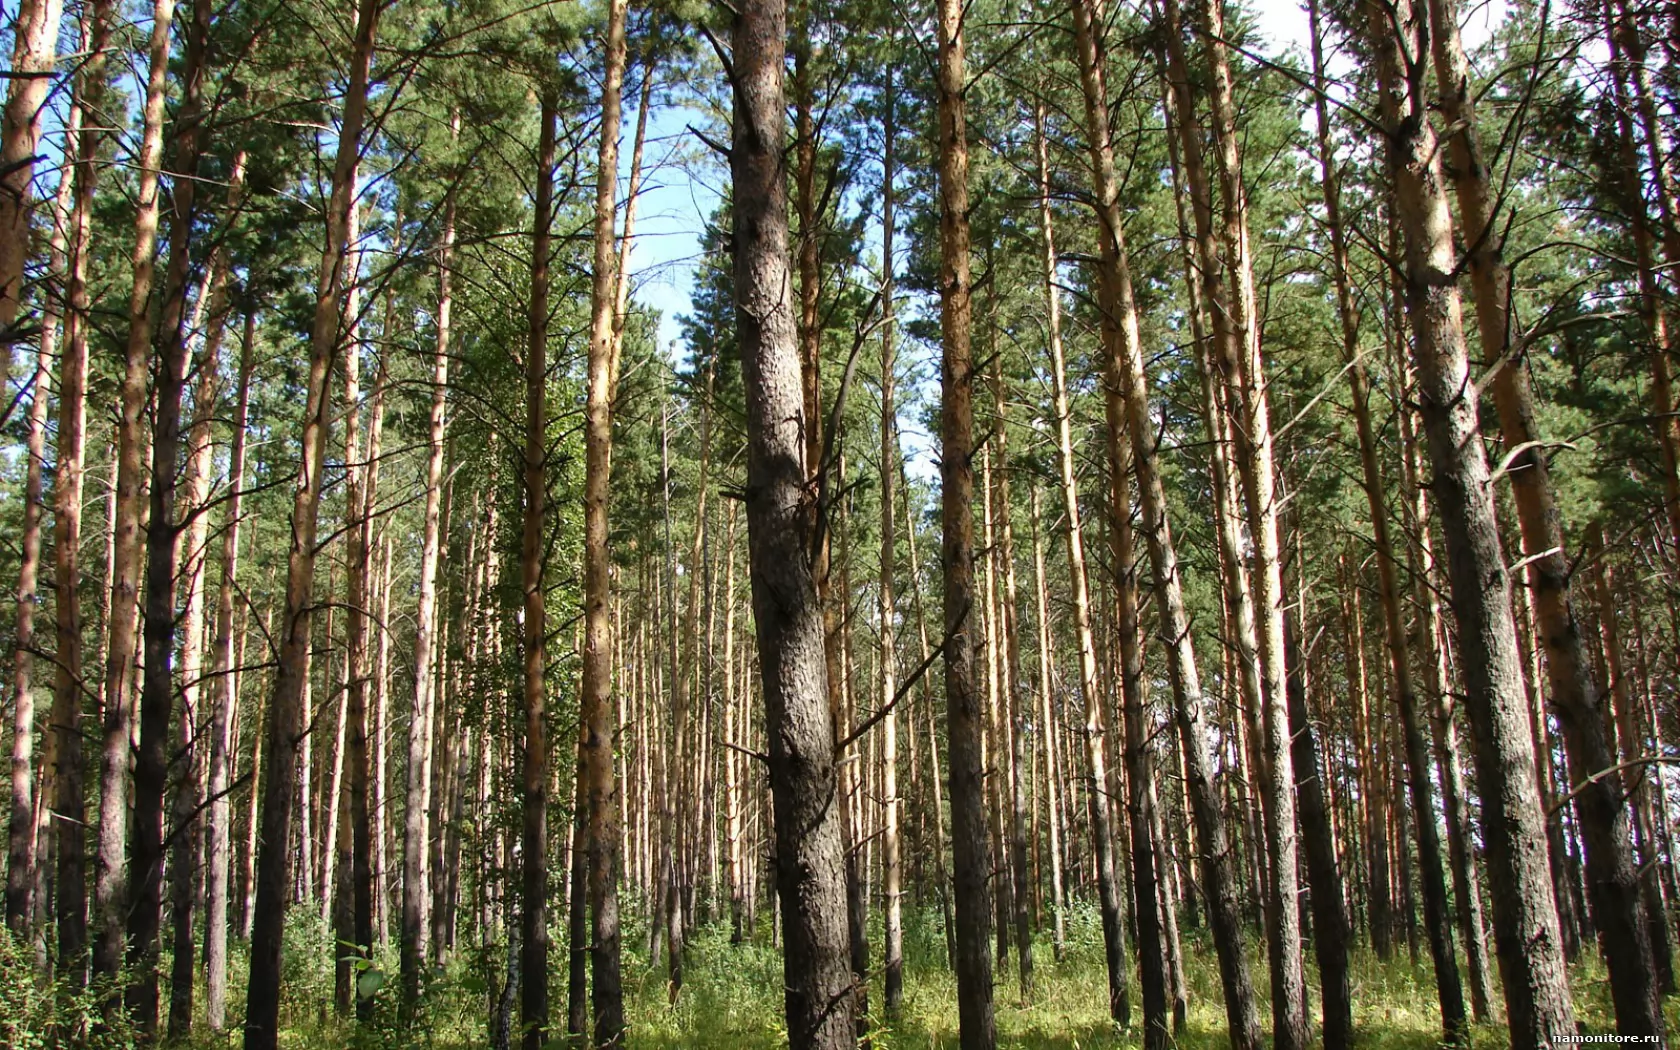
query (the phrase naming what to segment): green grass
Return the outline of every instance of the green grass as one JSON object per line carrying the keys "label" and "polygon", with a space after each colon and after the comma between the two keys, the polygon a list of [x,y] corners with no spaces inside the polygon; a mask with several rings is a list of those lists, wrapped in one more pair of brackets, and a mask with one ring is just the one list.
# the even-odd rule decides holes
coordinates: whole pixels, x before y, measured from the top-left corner
{"label": "green grass", "polygon": [[[657,1050],[718,1047],[763,1050],[784,1046],[781,957],[764,928],[755,942],[731,946],[725,926],[697,930],[688,946],[684,988],[672,1004],[663,967],[649,966],[642,929],[626,929],[625,974],[630,1047]],[[319,920],[296,909],[288,927],[282,1045],[290,1050],[417,1047],[456,1050],[487,1045],[488,1007],[501,952],[464,951],[428,984],[421,1021],[406,1030],[397,1022],[394,983],[375,991],[376,1020],[360,1030],[332,1012],[331,942]],[[997,972],[996,1011],[1000,1047],[1022,1050],[1096,1050],[1139,1045],[1142,1007],[1133,980],[1133,1025],[1122,1032],[1109,1023],[1100,929],[1094,909],[1081,906],[1069,914],[1067,952],[1057,962],[1047,937],[1035,945],[1035,990],[1029,1002],[1021,1003],[1014,958]],[[874,1045],[881,1050],[935,1050],[958,1045],[955,979],[944,965],[943,932],[935,913],[907,916],[904,1006],[890,1024],[883,1016],[879,973],[874,975],[870,997]],[[1425,959],[1415,966],[1403,949],[1385,963],[1364,950],[1354,960],[1355,1021],[1361,1050],[1420,1050],[1438,1045],[1439,1021],[1432,969]],[[1187,1028],[1175,1040],[1185,1050],[1228,1047],[1214,954],[1204,932],[1185,937],[1190,1006]],[[1613,1016],[1603,967],[1593,955],[1572,970],[1577,1017],[1587,1031],[1613,1031]],[[50,1007],[39,996],[17,995],[26,959],[12,946],[0,958],[14,995],[0,995],[0,1032],[38,1027]],[[210,1034],[199,1021],[193,1045],[202,1049],[236,1047],[243,1004],[245,957],[236,945],[230,982],[229,1032]],[[558,946],[550,955],[552,1017],[564,1023],[566,952]],[[1508,1044],[1503,1026],[1489,1023],[1473,1030],[1473,1050],[1495,1050]],[[1266,970],[1257,937],[1250,937],[1262,1018],[1267,1016]],[[377,960],[381,974],[395,971],[388,951]],[[1309,962],[1309,989],[1316,1001],[1316,973]],[[878,960],[880,944],[878,927],[870,945]],[[7,1014],[30,1010],[35,1021]],[[1671,1026],[1680,1021],[1671,1001]]]}

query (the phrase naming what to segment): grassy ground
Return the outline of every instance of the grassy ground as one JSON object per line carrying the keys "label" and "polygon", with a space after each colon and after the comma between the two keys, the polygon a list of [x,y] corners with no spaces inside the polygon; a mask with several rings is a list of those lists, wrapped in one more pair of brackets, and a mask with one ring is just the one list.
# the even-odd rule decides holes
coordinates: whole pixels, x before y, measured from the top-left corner
{"label": "grassy ground", "polygon": [[[781,958],[765,937],[751,944],[730,945],[725,927],[698,930],[688,948],[685,985],[675,1004],[669,1003],[663,968],[649,967],[640,931],[627,930],[626,972],[631,1047],[652,1050],[713,1047],[758,1050],[784,1046]],[[396,1023],[393,984],[377,988],[377,1021],[365,1030],[343,1023],[331,1012],[332,978],[330,940],[317,922],[300,915],[288,930],[283,1046],[289,1049],[419,1047],[453,1050],[486,1046],[488,1002],[495,990],[489,960],[466,951],[429,986],[422,1021],[404,1032]],[[1035,946],[1035,991],[1027,1003],[1021,1001],[1014,962],[999,968],[996,1003],[1000,1047],[1028,1050],[1096,1050],[1139,1045],[1141,1012],[1134,980],[1132,1028],[1119,1032],[1108,1022],[1100,930],[1094,911],[1080,908],[1070,916],[1068,949],[1062,961],[1055,960],[1047,939]],[[912,916],[907,924],[905,1004],[892,1024],[879,1016],[882,1004],[878,973],[871,991],[874,1043],[878,1050],[934,1050],[958,1045],[955,981],[943,964],[943,935],[935,916]],[[1359,1042],[1363,1050],[1417,1050],[1438,1045],[1439,1024],[1432,971],[1426,961],[1414,966],[1404,950],[1385,963],[1364,952],[1355,960],[1354,991]],[[1203,934],[1186,939],[1191,1008],[1187,1028],[1176,1041],[1187,1050],[1228,1047],[1212,947]],[[1573,971],[1577,1017],[1588,1031],[1610,1031],[1613,1021],[1603,970],[1594,957]],[[230,978],[229,1031],[217,1036],[198,1026],[194,1047],[235,1047],[243,1006],[244,954],[236,948]],[[6,1015],[28,1008],[28,999],[0,992],[0,1035],[31,1028],[27,1017]],[[565,953],[551,952],[553,1017],[564,1021]],[[1507,1046],[1504,1027],[1484,1024],[1473,1031],[1474,1050]],[[1263,983],[1267,967],[1258,956],[1252,972]],[[20,974],[0,974],[15,994]],[[1309,984],[1316,994],[1316,972],[1309,972]],[[1268,1013],[1261,983],[1262,1017]],[[1679,1019],[1671,1003],[1671,1027]]]}

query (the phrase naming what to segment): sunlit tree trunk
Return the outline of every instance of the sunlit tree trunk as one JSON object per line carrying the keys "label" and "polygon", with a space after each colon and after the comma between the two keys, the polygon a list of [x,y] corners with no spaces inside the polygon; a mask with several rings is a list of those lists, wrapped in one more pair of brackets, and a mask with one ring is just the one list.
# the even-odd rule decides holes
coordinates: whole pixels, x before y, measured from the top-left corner
{"label": "sunlit tree trunk", "polygon": [[25,444],[26,464],[13,665],[13,739],[11,755],[11,810],[8,822],[8,860],[5,910],[7,923],[15,935],[24,936],[34,924],[40,840],[38,810],[46,811],[44,796],[38,799],[34,752],[36,726],[34,686],[35,610],[40,598],[39,583],[43,533],[42,524],[46,443],[53,365],[59,354],[61,328],[66,306],[62,288],[68,269],[68,242],[75,177],[75,143],[80,131],[81,107],[73,99],[67,121],[65,155],[59,169],[59,183],[55,193],[48,271],[60,290],[49,289],[43,297],[39,349],[34,373]]}
{"label": "sunlit tree trunk", "polygon": [[[609,6],[594,220],[594,245],[586,417],[583,682],[580,802],[586,812],[587,855],[596,1047],[616,1046],[622,1039],[624,1027],[618,901],[620,858],[619,805],[613,750],[613,635],[611,617],[611,554],[608,548],[610,519],[613,370],[624,261],[614,243],[622,85],[626,61],[625,28],[627,0],[612,0]],[[648,105],[644,97],[638,120],[639,130]],[[627,218],[624,253],[629,249]]]}
{"label": "sunlit tree trunk", "polygon": [[[104,716],[94,902],[96,928],[92,970],[96,975],[115,977],[121,963],[130,907],[136,906],[147,876],[131,880],[129,856],[131,726],[133,673],[138,653],[135,639],[139,585],[146,413],[152,344],[151,298],[155,275],[157,234],[160,217],[159,179],[163,156],[165,110],[174,0],[155,0],[140,149],[127,335],[116,425],[116,489],[110,577],[110,615],[107,623],[104,677]],[[173,635],[173,575],[167,581],[169,607],[163,621]],[[146,872],[136,856],[134,871]],[[172,491],[174,464],[168,469]],[[136,790],[134,804],[143,804]]]}
{"label": "sunlit tree trunk", "polygon": [[895,585],[895,488],[898,466],[895,395],[896,371],[895,257],[896,97],[893,69],[888,66],[884,91],[882,201],[882,325],[879,477],[881,513],[879,584],[879,700],[886,713],[882,723],[881,759],[883,822],[882,858],[884,999],[887,1018],[896,1018],[903,1002],[903,950],[902,875],[898,773],[898,735],[896,643],[897,617]]}
{"label": "sunlit tree trunk", "polygon": [[205,954],[207,975],[206,1018],[213,1032],[224,1028],[228,973],[227,942],[228,935],[232,805],[229,796],[237,745],[234,729],[237,699],[235,688],[234,609],[238,580],[239,554],[249,400],[253,363],[255,312],[247,306],[242,333],[227,480],[228,492],[222,524],[222,557],[216,608],[211,672],[208,682],[211,694],[210,751],[207,779],[210,802],[206,894]]}
{"label": "sunlit tree trunk", "polygon": [[25,294],[23,277],[30,243],[30,187],[56,59],[63,0],[20,0],[13,29],[13,49],[7,98],[0,124],[0,425],[8,421],[13,405],[10,389],[12,345],[19,341],[16,326]]}

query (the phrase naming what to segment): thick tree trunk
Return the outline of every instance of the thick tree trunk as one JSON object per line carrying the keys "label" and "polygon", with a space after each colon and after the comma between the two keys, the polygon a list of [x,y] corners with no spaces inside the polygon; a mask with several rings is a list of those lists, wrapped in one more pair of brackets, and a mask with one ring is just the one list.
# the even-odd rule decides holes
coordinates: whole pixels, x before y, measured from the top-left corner
{"label": "thick tree trunk", "polygon": [[1232,1045],[1237,1050],[1252,1050],[1259,1045],[1259,1023],[1246,956],[1232,860],[1225,830],[1224,806],[1214,781],[1208,729],[1157,457],[1154,427],[1149,410],[1136,308],[1124,243],[1101,42],[1097,34],[1105,19],[1097,0],[1073,0],[1074,25],[1083,91],[1087,142],[1092,162],[1101,254],[1098,266],[1098,287],[1107,362],[1105,381],[1116,391],[1124,407],[1137,473],[1143,527],[1154,571],[1159,618],[1173,684],[1183,758],[1201,846],[1204,890],[1209,901]]}
{"label": "thick tree trunk", "polygon": [[[936,14],[938,47],[937,84],[941,263],[939,277],[942,343],[940,438],[945,644],[944,652],[957,933],[956,965],[962,1050],[990,1050],[997,1042],[992,996],[991,919],[987,882],[992,869],[987,843],[982,754],[983,702],[975,671],[974,638],[981,621],[974,594],[973,494],[972,325],[964,25],[964,6],[957,0],[939,0]],[[1094,695],[1086,702],[1096,710]]]}
{"label": "thick tree trunk", "polygon": [[735,206],[733,219],[736,313],[747,398],[748,464],[747,505],[755,617],[766,711],[776,836],[776,868],[784,936],[785,1009],[790,1043],[795,1049],[850,1046],[854,1033],[844,898],[843,839],[825,664],[822,613],[811,559],[817,524],[814,505],[804,491],[806,414],[791,305],[783,151],[785,132],[782,88],[786,15],[782,0],[745,0],[734,23],[734,131],[731,158]]}
{"label": "thick tree trunk", "polygon": [[519,928],[520,1012],[523,1050],[541,1050],[546,1041],[548,1022],[548,945],[547,921],[548,847],[547,823],[549,747],[545,728],[546,600],[544,585],[544,549],[547,500],[547,351],[556,128],[558,100],[547,90],[542,96],[525,372],[526,420],[522,478],[524,498],[521,531],[523,769],[522,796],[521,918]]}
{"label": "thick tree trunk", "polygon": [[281,628],[279,667],[263,732],[268,756],[261,785],[261,843],[256,865],[256,889],[251,930],[252,952],[247,996],[245,1050],[274,1050],[277,1041],[283,931],[289,884],[289,843],[299,742],[304,730],[304,700],[308,661],[320,490],[331,417],[328,383],[342,340],[340,308],[351,197],[365,116],[371,60],[380,6],[377,0],[362,0],[359,7],[327,214],[328,234],[318,274],[302,434],[302,455],[293,502],[284,613]]}
{"label": "thick tree trunk", "polygon": [[1494,897],[1494,924],[1513,1047],[1547,1045],[1574,1031],[1574,1020],[1546,861],[1545,834],[1502,546],[1495,513],[1493,485],[1476,419],[1477,392],[1471,378],[1454,275],[1457,262],[1436,137],[1428,117],[1421,66],[1407,66],[1401,52],[1416,54],[1423,45],[1422,13],[1405,0],[1391,16],[1361,11],[1373,53],[1399,221],[1403,232],[1407,314],[1415,341],[1419,401],[1428,439],[1435,497],[1446,543],[1453,606],[1460,629],[1469,716],[1473,732],[1491,878],[1501,889]]}
{"label": "thick tree trunk", "polygon": [[585,573],[582,705],[581,804],[585,808],[592,965],[594,980],[595,1046],[614,1047],[623,1039],[624,1025],[618,898],[620,858],[619,805],[613,750],[612,691],[611,553],[608,549],[611,477],[613,366],[622,261],[614,243],[622,83],[626,60],[625,29],[627,0],[612,0],[609,9],[594,222],[594,264],[585,430]]}
{"label": "thick tree trunk", "polygon": [[1661,992],[1639,890],[1628,808],[1620,774],[1602,775],[1615,761],[1613,739],[1606,734],[1603,706],[1593,677],[1571,587],[1571,560],[1546,456],[1540,446],[1533,392],[1528,377],[1525,334],[1512,331],[1510,304],[1512,277],[1504,259],[1500,222],[1476,127],[1469,68],[1459,37],[1457,0],[1428,0],[1429,33],[1443,119],[1449,124],[1447,173],[1457,198],[1462,241],[1469,246],[1468,269],[1484,359],[1491,364],[1493,397],[1510,462],[1504,466],[1511,481],[1525,548],[1538,553],[1528,561],[1527,574],[1546,657],[1549,696],[1563,730],[1571,778],[1585,785],[1574,800],[1583,834],[1593,916],[1608,968],[1619,1033],[1630,1036],[1663,1035]]}
{"label": "thick tree trunk", "polygon": [[[1417,812],[1434,813],[1433,788],[1429,780],[1428,755],[1422,736],[1397,574],[1398,556],[1391,535],[1376,437],[1369,406],[1369,379],[1361,358],[1358,319],[1348,267],[1348,242],[1340,211],[1340,180],[1332,145],[1328,107],[1321,92],[1318,96],[1318,149],[1342,341],[1371,525],[1392,691],[1405,739],[1412,807]],[[1447,922],[1445,882],[1435,821],[1419,822],[1417,837],[1426,913],[1444,1038],[1451,1042],[1464,1036],[1466,1019],[1462,988]],[[1386,838],[1372,847],[1374,897],[1370,919],[1374,942],[1383,954],[1389,933]],[[1323,80],[1322,39],[1316,1],[1309,11],[1314,74],[1319,83]],[[1387,780],[1374,777],[1380,788]]]}

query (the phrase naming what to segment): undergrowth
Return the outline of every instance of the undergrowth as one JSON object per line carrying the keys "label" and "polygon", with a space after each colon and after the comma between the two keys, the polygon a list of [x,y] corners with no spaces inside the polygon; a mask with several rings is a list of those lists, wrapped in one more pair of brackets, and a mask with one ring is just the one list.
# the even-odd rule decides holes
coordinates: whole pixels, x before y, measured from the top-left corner
{"label": "undergrowth", "polygon": [[[491,1045],[493,1006],[501,997],[506,945],[462,949],[447,967],[429,974],[417,1017],[408,1024],[398,1016],[394,945],[377,950],[359,986],[373,1001],[373,1021],[356,1026],[333,1011],[333,942],[320,917],[295,908],[287,927],[281,1045],[290,1050],[322,1048],[460,1050]],[[703,926],[687,943],[684,986],[672,1000],[663,964],[649,965],[645,929],[632,922],[625,930],[624,971],[630,1047],[657,1050],[716,1047],[761,1050],[785,1046],[782,961],[764,923],[756,939],[732,945],[727,925]],[[1120,1030],[1109,1021],[1100,924],[1095,908],[1078,905],[1069,914],[1063,958],[1056,960],[1047,936],[1034,945],[1033,992],[1023,1001],[1015,956],[997,967],[995,1002],[1000,1047],[1012,1050],[1099,1050],[1140,1045],[1141,1003],[1133,980],[1131,1026]],[[904,1004],[894,1019],[885,1018],[879,972],[873,974],[869,998],[871,1036],[876,1050],[941,1050],[958,1046],[955,979],[945,964],[945,934],[937,910],[906,915]],[[44,986],[35,975],[35,948],[0,931],[0,1047],[34,1050],[67,1033],[101,1050],[132,1045],[128,1031],[94,1024],[100,1010],[97,990],[66,995],[61,985]],[[1401,950],[1386,962],[1363,950],[1355,956],[1352,979],[1360,1050],[1421,1050],[1438,1045],[1440,1024],[1432,967]],[[1204,931],[1185,933],[1186,977],[1191,1005],[1186,1025],[1173,1039],[1182,1050],[1222,1050],[1228,1043],[1214,951]],[[1613,1031],[1613,1013],[1603,967],[1594,956],[1572,968],[1577,1018],[1586,1032]],[[239,1046],[246,965],[243,949],[233,946],[226,1031],[209,1032],[202,1021],[202,979],[196,993],[200,1013],[190,1047],[219,1050]],[[564,1026],[566,953],[561,929],[550,952],[552,1022]],[[1503,1026],[1484,1023],[1473,1028],[1471,1050],[1495,1050],[1508,1044]],[[1262,1018],[1267,1015],[1266,964],[1251,937]],[[880,929],[872,929],[872,958],[879,962]],[[1308,987],[1315,1000],[1317,975],[1309,958]],[[568,1044],[561,1035],[550,1042],[558,1050]],[[1671,1026],[1680,1019],[1670,1002]]]}

